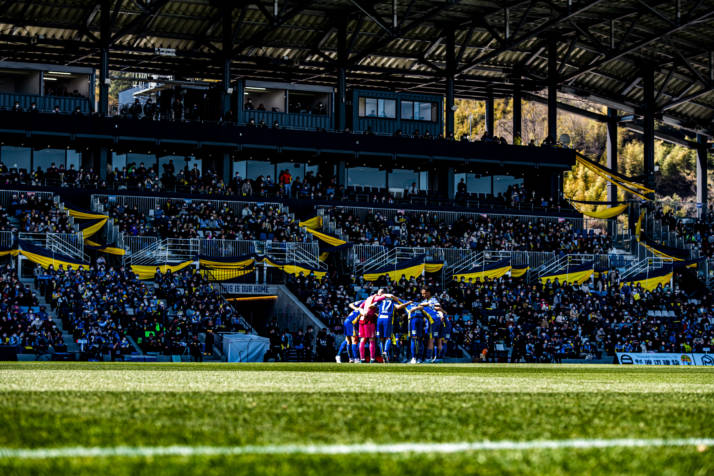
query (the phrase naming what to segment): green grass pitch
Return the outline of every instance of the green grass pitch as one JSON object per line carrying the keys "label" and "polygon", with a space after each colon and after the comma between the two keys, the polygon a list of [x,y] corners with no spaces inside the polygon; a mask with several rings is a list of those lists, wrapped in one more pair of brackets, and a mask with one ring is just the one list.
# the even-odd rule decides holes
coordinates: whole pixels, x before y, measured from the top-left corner
{"label": "green grass pitch", "polygon": [[[111,475],[218,474],[287,475],[316,474],[334,475],[535,474],[595,474],[714,475],[714,445],[590,447],[588,442],[615,439],[655,439],[714,438],[714,369],[598,366],[458,365],[207,364],[0,363],[0,475],[31,474]],[[576,438],[586,442],[583,448],[564,447],[443,452],[430,450],[390,453],[361,452],[352,445],[370,443],[382,448],[401,443],[448,443],[498,441],[539,442],[571,442]],[[22,457],[13,449],[68,449],[163,448],[176,445],[209,448],[278,447],[268,454],[253,453],[229,454],[136,455],[130,454],[91,456],[79,454],[48,457],[32,452]],[[345,444],[345,454],[304,454],[307,450]],[[287,444],[300,449],[295,453],[280,453]]]}

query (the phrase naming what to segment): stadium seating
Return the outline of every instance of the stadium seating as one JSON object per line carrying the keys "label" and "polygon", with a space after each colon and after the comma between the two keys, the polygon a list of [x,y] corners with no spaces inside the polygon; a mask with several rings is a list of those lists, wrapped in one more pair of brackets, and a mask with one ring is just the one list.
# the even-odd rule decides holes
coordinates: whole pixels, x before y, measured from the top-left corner
{"label": "stadium seating", "polygon": [[70,233],[75,231],[65,210],[59,210],[48,194],[37,194],[30,192],[8,191],[2,191],[0,210],[0,231],[15,231],[35,233]]}
{"label": "stadium seating", "polygon": [[57,269],[37,270],[36,284],[82,350],[94,358],[110,353],[114,356],[134,352],[128,338],[133,339],[143,351],[171,355],[180,355],[189,352],[191,344],[206,330],[246,331],[245,322],[217,291],[215,287],[194,271],[186,270],[157,276],[153,283],[140,281],[133,272],[122,267],[118,269],[96,265],[87,270]]}
{"label": "stadium seating", "polygon": [[0,320],[0,344],[14,346],[22,353],[42,353],[51,350],[62,353],[65,349],[61,332],[50,318],[44,306],[39,306],[39,301],[30,288],[21,282],[18,277],[17,272],[8,265],[0,267],[0,294],[2,298],[0,305],[2,316]]}
{"label": "stadium seating", "polygon": [[593,233],[579,230],[568,220],[546,220],[537,217],[495,216],[483,214],[461,214],[450,219],[433,211],[385,210],[373,209],[371,213],[360,216],[348,208],[334,207],[326,210],[326,217],[335,223],[347,240],[353,243],[374,244],[390,247],[400,246],[417,247],[467,248],[477,250],[561,251],[568,253],[607,253],[613,245],[606,232]]}
{"label": "stadium seating", "polygon": [[[564,283],[531,284],[523,280],[507,278],[501,280],[470,283],[453,281],[443,290],[438,279],[421,277],[391,282],[384,278],[372,283],[360,280],[356,282],[333,275],[320,280],[313,277],[296,277],[288,285],[328,327],[339,334],[348,303],[367,297],[381,287],[406,300],[420,301],[419,291],[424,284],[432,289],[453,320],[451,353],[459,346],[470,354],[474,360],[504,360],[508,354],[505,349],[512,349],[516,360],[531,362],[559,362],[565,359],[599,359],[616,351],[639,352],[699,352],[714,349],[714,316],[711,293],[692,298],[686,293],[668,285],[649,292],[640,288],[620,287],[617,271],[607,278],[596,278],[592,283],[578,286]],[[396,333],[397,340],[406,336],[406,322],[402,315]]]}

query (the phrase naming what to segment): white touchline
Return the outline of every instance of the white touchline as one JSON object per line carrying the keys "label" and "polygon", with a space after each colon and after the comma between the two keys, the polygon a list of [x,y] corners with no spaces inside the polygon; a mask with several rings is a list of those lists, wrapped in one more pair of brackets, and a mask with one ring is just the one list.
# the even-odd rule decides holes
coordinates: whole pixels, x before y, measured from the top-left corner
{"label": "white touchline", "polygon": [[380,444],[372,443],[345,445],[297,445],[203,446],[158,446],[76,447],[38,448],[0,448],[0,459],[45,459],[68,458],[122,457],[189,456],[236,455],[265,454],[275,455],[284,454],[318,455],[368,454],[373,453],[452,453],[472,451],[567,449],[588,449],[622,447],[653,447],[710,446],[714,445],[714,438],[660,439],[581,439],[559,440],[461,442],[445,443],[402,443]]}

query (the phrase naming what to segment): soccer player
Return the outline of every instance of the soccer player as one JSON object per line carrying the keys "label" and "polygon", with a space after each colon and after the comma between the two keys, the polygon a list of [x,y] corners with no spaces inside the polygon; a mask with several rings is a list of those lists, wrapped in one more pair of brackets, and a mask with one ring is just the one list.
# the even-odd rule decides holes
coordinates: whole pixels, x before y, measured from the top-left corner
{"label": "soccer player", "polygon": [[345,340],[340,346],[336,358],[336,363],[341,363],[341,354],[346,347],[350,364],[358,360],[358,341],[357,330],[353,323],[354,319],[358,317],[360,313],[359,307],[365,301],[361,300],[349,304],[349,308],[352,310],[348,316],[344,320],[343,325]]}
{"label": "soccer player", "polygon": [[383,289],[379,289],[377,293],[368,297],[360,306],[360,314],[357,318],[353,320],[353,324],[359,323],[359,333],[360,341],[359,346],[360,362],[365,362],[365,345],[369,341],[370,357],[370,363],[376,362],[376,323],[379,311],[379,303],[384,300],[394,298],[389,294],[385,294]]}
{"label": "soccer player", "polygon": [[419,341],[424,337],[424,319],[422,311],[423,307],[414,303],[410,303],[406,307],[408,318],[408,323],[409,335],[411,342],[411,354],[412,358],[410,362],[412,364],[420,363],[419,354]]}
{"label": "soccer player", "polygon": [[434,350],[434,343],[436,339],[438,347],[442,346],[441,338],[442,326],[441,316],[445,314],[438,300],[432,296],[431,289],[425,286],[421,289],[421,293],[423,301],[420,304],[426,317],[427,332],[425,333],[426,345],[426,360],[436,361],[436,356]]}
{"label": "soccer player", "polygon": [[452,323],[450,318],[442,313],[442,329],[441,338],[438,344],[438,357],[441,361],[447,356],[449,343],[452,330]]}
{"label": "soccer player", "polygon": [[[390,298],[382,300],[379,304],[379,312],[377,322],[377,327],[376,336],[379,341],[382,356],[385,363],[389,362],[390,351],[392,342],[393,328],[394,311],[403,308],[412,302],[403,303],[396,297],[390,295]],[[383,289],[379,289],[378,294],[383,293]]]}

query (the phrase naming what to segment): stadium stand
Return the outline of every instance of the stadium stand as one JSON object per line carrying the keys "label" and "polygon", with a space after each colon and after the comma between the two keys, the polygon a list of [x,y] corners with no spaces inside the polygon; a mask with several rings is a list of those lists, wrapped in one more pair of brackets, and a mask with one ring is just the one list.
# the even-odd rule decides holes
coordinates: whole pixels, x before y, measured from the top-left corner
{"label": "stadium stand", "polygon": [[109,215],[114,219],[120,230],[130,236],[157,236],[167,238],[190,238],[247,240],[301,241],[303,234],[288,214],[282,211],[278,204],[267,204],[251,202],[229,204],[228,202],[172,199],[164,200],[153,210],[140,210],[137,205],[127,206],[104,196],[101,201]]}
{"label": "stadium stand", "polygon": [[361,217],[350,210],[337,207],[327,210],[326,217],[334,222],[350,242],[388,246],[462,248],[477,250],[503,250],[558,251],[569,253],[607,253],[613,245],[605,231],[597,232],[577,230],[569,220],[546,220],[536,217],[494,216],[483,214],[463,214],[447,222],[447,218],[426,210],[420,212],[403,210],[388,214],[378,208]]}
{"label": "stadium stand", "polygon": [[[470,283],[453,281],[443,290],[435,277],[403,278],[394,283],[385,278],[372,283],[361,280],[354,283],[348,278],[340,279],[335,275],[319,280],[312,276],[291,278],[289,286],[336,334],[340,334],[348,303],[365,298],[382,287],[405,300],[421,301],[420,290],[425,286],[430,288],[447,310],[453,325],[450,355],[458,355],[458,347],[468,352],[474,361],[506,361],[511,350],[511,361],[542,362],[560,362],[564,359],[600,359],[617,351],[634,352],[698,352],[710,350],[714,344],[714,316],[711,291],[692,295],[668,284],[647,292],[642,287],[620,286],[621,281],[616,270],[607,276],[582,285],[553,282],[533,284],[521,279],[506,278],[499,280]],[[405,315],[401,315],[395,328],[396,341],[405,339],[407,332]]]}
{"label": "stadium stand", "polygon": [[[218,331],[247,331],[245,322],[216,289],[216,285],[212,284],[193,270],[185,270],[175,273],[157,274],[152,282],[141,281],[130,269],[106,267],[100,264],[86,269],[55,268],[51,266],[47,270],[37,269],[35,279],[39,290],[47,299],[67,330],[71,332],[74,340],[90,358],[101,359],[103,355],[112,355],[113,359],[135,351],[130,342],[135,342],[142,351],[167,355],[190,355],[202,359],[204,350],[210,355],[213,351],[211,342],[206,343],[203,334]],[[196,352],[195,346],[200,346],[200,352]]]}
{"label": "stadium stand", "polygon": [[0,343],[18,348],[23,353],[45,353],[50,351],[57,352],[62,352],[66,350],[61,331],[51,319],[45,307],[40,305],[37,297],[30,287],[20,281],[17,272],[9,265],[3,265],[0,269],[0,294],[2,298],[0,305],[2,316],[0,320]]}
{"label": "stadium stand", "polygon": [[50,194],[36,194],[31,192],[9,191],[2,191],[0,210],[0,230],[7,231],[15,231],[35,233],[69,233],[74,231],[67,212],[58,208]]}

